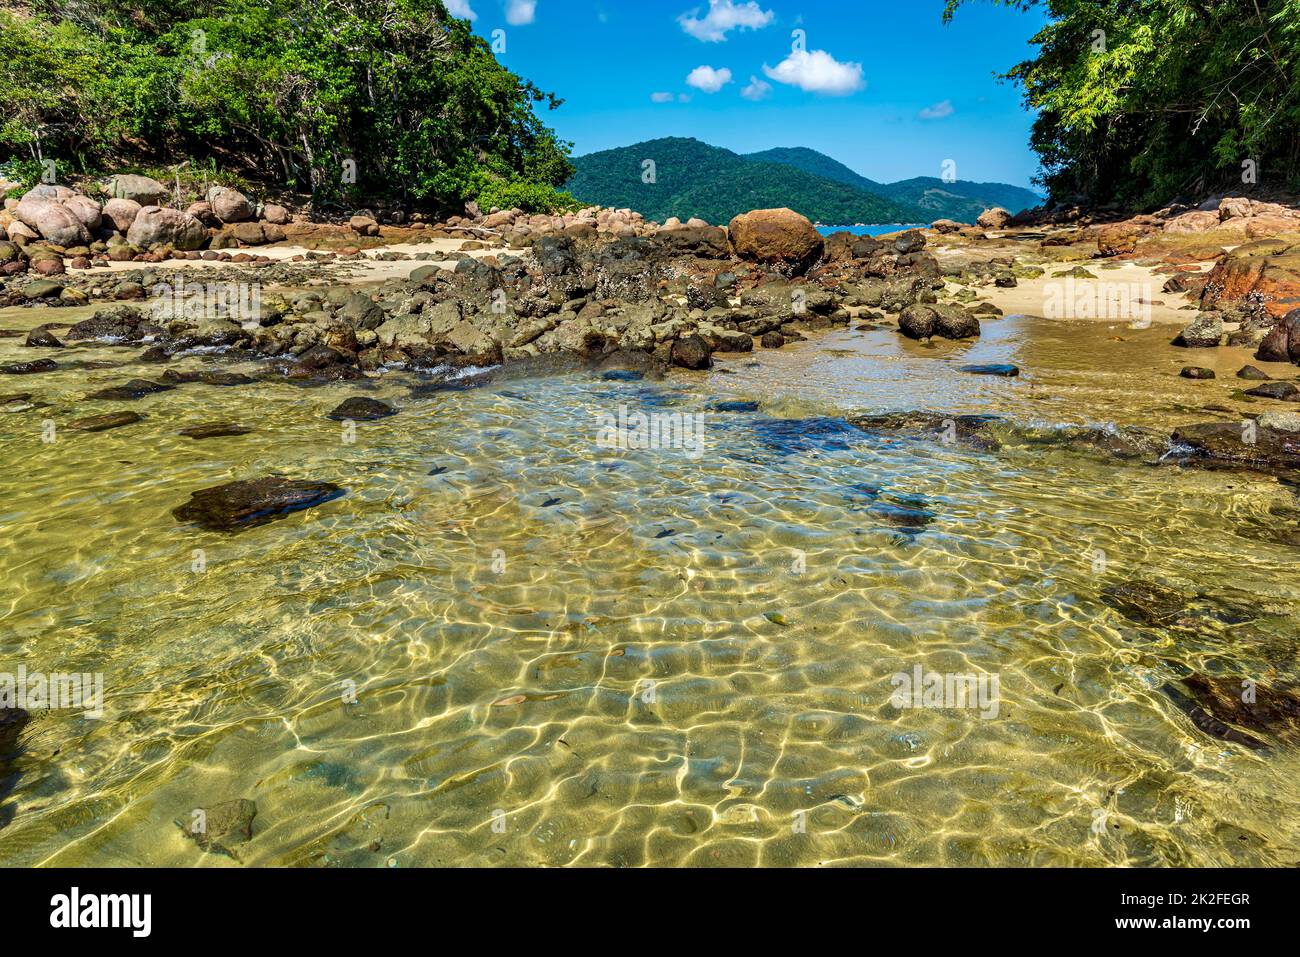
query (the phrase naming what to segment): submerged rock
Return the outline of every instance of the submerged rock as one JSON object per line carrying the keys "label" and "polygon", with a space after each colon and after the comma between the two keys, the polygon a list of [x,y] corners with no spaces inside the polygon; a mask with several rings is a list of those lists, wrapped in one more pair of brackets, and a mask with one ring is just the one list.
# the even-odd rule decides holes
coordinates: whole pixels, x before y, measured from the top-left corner
{"label": "submerged rock", "polygon": [[1167,684],[1160,690],[1192,721],[1193,725],[1206,734],[1217,739],[1239,744],[1254,750],[1263,750],[1268,746],[1260,740],[1231,727],[1213,716],[1192,698],[1174,685]]}
{"label": "submerged rock", "polygon": [[178,434],[182,436],[196,440],[202,440],[221,437],[239,436],[251,433],[253,429],[244,426],[226,423],[208,423],[183,429]]}
{"label": "submerged rock", "polygon": [[1258,381],[1266,381],[1271,378],[1268,374],[1253,366],[1247,365],[1238,371],[1236,375],[1239,379]]}
{"label": "submerged rock", "polygon": [[1182,369],[1179,375],[1183,378],[1195,380],[1212,380],[1217,378],[1216,373],[1212,370],[1202,367],[1193,367],[1189,366]]}
{"label": "submerged rock", "polygon": [[51,348],[60,349],[65,345],[46,328],[42,327],[31,331],[25,341],[25,347],[42,348]]}
{"label": "submerged rock", "polygon": [[367,397],[351,397],[343,402],[327,415],[327,418],[338,421],[373,421],[397,415],[399,410],[387,403]]}
{"label": "submerged rock", "polygon": [[1020,369],[1012,364],[974,364],[961,367],[961,371],[968,374],[1001,377],[1019,377]]}
{"label": "submerged rock", "polygon": [[131,401],[150,395],[171,390],[175,387],[141,379],[132,379],[123,385],[107,388],[88,395],[87,400],[104,401]]}
{"label": "submerged rock", "polygon": [[58,370],[58,365],[55,361],[48,359],[43,359],[29,362],[11,364],[0,366],[0,374],[19,375],[37,374]]}
{"label": "submerged rock", "polygon": [[1182,427],[1174,432],[1172,440],[1177,450],[1185,450],[1182,459],[1195,458],[1206,463],[1261,468],[1268,470],[1300,468],[1300,444],[1294,435],[1265,428],[1257,428],[1253,436],[1240,423],[1207,423]]}
{"label": "submerged rock", "polygon": [[194,841],[201,850],[238,859],[232,847],[248,842],[252,837],[252,826],[258,812],[257,803],[248,799],[239,799],[191,812],[187,820],[177,820],[177,825],[189,839]]}
{"label": "submerged rock", "polygon": [[318,506],[347,494],[345,490],[331,483],[286,479],[279,476],[252,480],[238,481],[192,493],[190,501],[174,509],[173,514],[178,521],[192,523],[211,531],[234,532],[263,525],[296,512]]}
{"label": "submerged rock", "polygon": [[75,420],[68,425],[72,430],[96,433],[118,428],[137,423],[143,420],[143,416],[135,412],[121,411],[88,417]]}
{"label": "submerged rock", "polygon": [[1128,618],[1145,625],[1156,627],[1172,625],[1180,621],[1191,599],[1183,593],[1156,583],[1144,581],[1129,581],[1103,588],[1101,592],[1102,601]]}

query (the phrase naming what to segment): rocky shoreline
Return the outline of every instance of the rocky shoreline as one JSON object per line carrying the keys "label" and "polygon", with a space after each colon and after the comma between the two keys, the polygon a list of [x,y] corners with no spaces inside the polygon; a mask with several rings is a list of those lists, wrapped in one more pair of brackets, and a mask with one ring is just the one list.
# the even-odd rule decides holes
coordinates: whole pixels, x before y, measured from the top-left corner
{"label": "rocky shoreline", "polygon": [[[268,375],[317,382],[367,378],[396,367],[445,375],[451,371],[560,359],[610,370],[710,369],[715,354],[777,349],[836,326],[890,328],[913,340],[973,340],[1003,312],[985,294],[1025,285],[1106,284],[1105,272],[1135,265],[1165,277],[1161,293],[1195,314],[1171,343],[1194,351],[1226,345],[1253,348],[1258,362],[1300,364],[1300,209],[1230,196],[1120,222],[990,209],[973,226],[944,221],[876,239],[843,232],[825,237],[792,210],[759,210],[737,217],[725,228],[699,221],[647,223],[637,213],[596,208],[559,216],[471,208],[442,224],[353,216],[345,225],[316,223],[220,186],[184,211],[147,204],[165,197],[159,183],[127,175],[104,184],[114,197],[103,204],[63,186],[40,186],[7,203],[0,224],[0,305],[69,306],[105,303],[89,319],[47,323],[27,334],[32,360],[0,366],[0,376],[31,377],[59,369],[58,352],[68,341],[143,348],[140,360],[161,365],[183,351],[208,348],[268,362]],[[1268,439],[1245,453],[1227,447],[1210,425],[1177,440],[1198,452],[1186,458],[1291,469],[1300,419],[1284,405],[1257,418]],[[184,306],[191,280],[257,286],[255,313]],[[1261,382],[1242,393],[1253,398],[1294,403],[1300,388],[1248,366],[1238,375]],[[464,240],[456,251],[361,249],[418,235]],[[368,283],[355,270],[376,262],[424,261],[402,277]],[[265,241],[312,240],[336,248],[275,255]],[[133,381],[108,391],[126,400],[181,381]],[[1133,296],[1122,304],[1136,314],[1065,316],[1064,318],[1134,318],[1151,300]],[[971,374],[1017,376],[1015,366],[971,366]],[[1214,378],[1196,365],[1183,370],[1186,378]],[[88,429],[126,424],[131,412]]]}

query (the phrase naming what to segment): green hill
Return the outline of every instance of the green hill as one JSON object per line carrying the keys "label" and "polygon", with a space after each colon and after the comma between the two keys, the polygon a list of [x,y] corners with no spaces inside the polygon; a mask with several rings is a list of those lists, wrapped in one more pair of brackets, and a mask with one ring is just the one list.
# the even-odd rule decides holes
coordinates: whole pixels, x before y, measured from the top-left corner
{"label": "green hill", "polygon": [[[609,206],[633,208],[653,220],[698,216],[714,223],[727,223],[734,215],[751,209],[787,206],[818,222],[835,225],[928,222],[943,218],[972,223],[985,209],[1000,205],[1014,213],[1041,204],[1042,198],[1028,189],[999,183],[946,182],[934,177],[920,177],[892,184],[874,182],[825,154],[804,147],[771,149],[746,156],[687,138],[667,138],[574,158],[575,174],[566,189],[581,201]],[[654,160],[656,183],[648,184],[642,181],[643,161]]]}
{"label": "green hill", "polygon": [[1007,184],[958,181],[949,183],[935,177],[919,177],[883,186],[881,192],[896,201],[918,207],[926,211],[928,220],[944,218],[971,223],[985,210],[995,206],[1003,207],[1014,214],[1041,205],[1044,201],[1043,197],[1027,189]]}
{"label": "green hill", "polygon": [[1008,184],[959,181],[949,183],[934,177],[920,177],[889,184],[878,183],[860,175],[832,158],[808,148],[779,148],[747,155],[751,159],[782,163],[877,194],[909,208],[918,208],[924,212],[921,218],[927,221],[943,218],[972,223],[985,210],[995,206],[1003,207],[1014,213],[1041,205],[1043,198],[1030,190]]}
{"label": "green hill", "polygon": [[[737,214],[758,208],[789,207],[815,221],[831,224],[919,222],[924,215],[919,209],[785,163],[766,162],[685,138],[666,138],[574,158],[575,174],[565,188],[582,202],[635,209],[652,220],[699,217],[713,223],[726,223]],[[647,184],[643,178],[644,162],[654,162],[655,181]]]}

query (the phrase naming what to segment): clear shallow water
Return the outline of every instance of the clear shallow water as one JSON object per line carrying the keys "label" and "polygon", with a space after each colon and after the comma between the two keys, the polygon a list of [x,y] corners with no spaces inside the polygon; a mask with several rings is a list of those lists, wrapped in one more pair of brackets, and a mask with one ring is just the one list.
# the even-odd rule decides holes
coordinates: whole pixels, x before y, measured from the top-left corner
{"label": "clear shallow water", "polygon": [[[253,840],[237,849],[245,865],[763,865],[1296,864],[1300,795],[1294,750],[1255,755],[1200,735],[1157,688],[1180,673],[1243,674],[1278,685],[1296,680],[1295,549],[1259,540],[1255,531],[1296,508],[1294,493],[1268,478],[1124,465],[1053,449],[991,452],[851,429],[837,417],[855,410],[994,412],[1032,423],[1118,421],[1155,427],[1210,418],[1200,405],[1231,407],[1232,382],[1188,383],[1171,377],[1188,358],[1158,349],[1167,332],[1011,320],[989,323],[979,345],[923,348],[886,332],[840,333],[772,355],[731,358],[710,376],[621,384],[581,374],[414,400],[400,374],[365,392],[403,407],[399,418],[359,425],[355,445],[324,414],[359,386],[187,386],[133,403],[87,403],[84,392],[161,371],[152,365],[3,379],[0,394],[32,390],[52,408],[0,416],[0,666],[105,672],[106,718],[40,713],[26,731],[0,839],[0,864],[235,866],[228,858],[200,854],[175,825],[194,809],[241,797],[258,802]],[[273,473],[337,482],[349,494],[320,508],[235,537],[180,526],[169,513],[198,488]],[[1192,634],[1140,627],[1101,603],[1101,587],[1136,577],[1260,606],[1258,620]],[[706,453],[600,449],[597,417],[619,409],[705,414]],[[1000,712],[893,708],[891,677],[919,665],[929,672],[997,674]],[[40,422],[130,407],[149,418],[126,429],[40,442]],[[223,419],[255,427],[253,434],[193,443],[177,430]],[[964,376],[967,361],[1017,361],[1027,372],[1019,381]],[[928,527],[904,530],[889,522],[890,507],[932,512]],[[140,351],[87,347],[57,358],[122,360]],[[0,340],[0,360],[32,357],[12,340]],[[718,400],[758,402],[755,411],[715,411]],[[1093,550],[1104,550],[1111,567],[1097,575]],[[176,368],[219,367],[196,356]]]}

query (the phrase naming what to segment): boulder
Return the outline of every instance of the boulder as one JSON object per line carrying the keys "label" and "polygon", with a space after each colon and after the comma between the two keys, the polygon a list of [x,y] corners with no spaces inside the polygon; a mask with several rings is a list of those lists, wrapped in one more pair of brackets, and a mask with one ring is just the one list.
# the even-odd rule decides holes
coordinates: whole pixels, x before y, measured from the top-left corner
{"label": "boulder", "polygon": [[153,206],[145,206],[140,210],[128,232],[127,239],[131,245],[142,247],[157,243],[168,245],[177,250],[186,251],[200,249],[208,240],[208,231],[198,219],[178,210]]}
{"label": "boulder", "polygon": [[34,230],[47,241],[63,247],[88,245],[91,240],[90,232],[80,218],[64,204],[56,200],[36,197],[29,197],[20,201],[13,213],[17,219]]}
{"label": "boulder", "polygon": [[931,228],[942,234],[958,233],[965,225],[949,219],[940,219],[935,221],[931,224]]}
{"label": "boulder", "polygon": [[192,493],[190,501],[174,509],[172,514],[179,522],[192,523],[210,531],[235,532],[266,524],[295,512],[311,508],[333,500],[345,494],[343,489],[330,483],[287,479],[279,476],[234,482]]}
{"label": "boulder", "polygon": [[1220,313],[1202,313],[1173,340],[1173,346],[1188,348],[1208,348],[1217,347],[1221,344],[1224,334],[1224,323]]}
{"label": "boulder", "polygon": [[898,320],[900,332],[906,337],[916,340],[928,339],[934,336],[937,317],[934,308],[923,304],[913,304],[904,309]]}
{"label": "boulder", "polygon": [[1003,229],[1007,227],[1013,217],[1009,211],[1000,207],[994,207],[985,211],[977,218],[976,225],[985,229]]}
{"label": "boulder", "polygon": [[207,191],[206,200],[211,206],[214,215],[224,223],[238,223],[247,221],[254,218],[254,207],[247,197],[237,190],[228,187],[214,186]]}
{"label": "boulder", "polygon": [[142,208],[141,204],[133,200],[120,198],[114,198],[107,201],[102,208],[102,215],[115,230],[124,235],[128,232],[136,217]]}
{"label": "boulder", "polygon": [[289,212],[285,207],[275,204],[267,204],[263,209],[262,218],[267,222],[279,226],[285,226],[291,224],[291,216]]}
{"label": "boulder", "polygon": [[1288,243],[1272,240],[1263,240],[1241,245],[1220,259],[1208,275],[1201,303],[1203,309],[1212,309],[1222,302],[1239,302],[1245,300],[1259,303],[1274,317],[1280,318],[1300,306],[1300,249]]}
{"label": "boulder", "polygon": [[1295,309],[1279,320],[1262,343],[1255,357],[1258,361],[1271,362],[1293,362],[1300,363],[1300,309]]}
{"label": "boulder", "polygon": [[131,174],[120,174],[113,176],[104,186],[113,198],[133,201],[141,206],[150,206],[159,205],[169,197],[170,190],[157,181],[147,176]]}
{"label": "boulder", "polygon": [[382,401],[366,397],[353,397],[346,400],[328,414],[327,418],[337,421],[373,421],[397,415],[399,411],[391,405]]}
{"label": "boulder", "polygon": [[349,220],[348,226],[354,231],[363,236],[375,236],[379,235],[379,225],[372,217],[359,215],[354,215]]}
{"label": "boulder", "polygon": [[670,358],[673,364],[679,367],[691,370],[705,370],[712,366],[711,351],[707,342],[701,337],[697,335],[691,335],[674,341],[671,348]]}
{"label": "boulder", "polygon": [[737,216],[730,222],[729,235],[731,244],[737,255],[746,260],[769,265],[786,267],[796,273],[804,272],[821,256],[824,249],[824,240],[809,220],[790,209],[783,208],[755,211]]}

